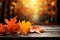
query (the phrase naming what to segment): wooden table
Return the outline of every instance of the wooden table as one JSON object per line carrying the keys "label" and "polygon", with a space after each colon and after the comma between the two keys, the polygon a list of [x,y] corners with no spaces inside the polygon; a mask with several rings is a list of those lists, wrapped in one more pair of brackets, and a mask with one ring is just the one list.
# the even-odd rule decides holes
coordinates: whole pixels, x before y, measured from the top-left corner
{"label": "wooden table", "polygon": [[1,37],[6,37],[4,38],[8,37],[7,38],[13,37],[11,38],[23,37],[60,37],[60,26],[58,25],[40,25],[44,30],[45,28],[45,32],[43,33],[38,34],[36,33],[30,33],[27,35],[12,35],[0,36]]}

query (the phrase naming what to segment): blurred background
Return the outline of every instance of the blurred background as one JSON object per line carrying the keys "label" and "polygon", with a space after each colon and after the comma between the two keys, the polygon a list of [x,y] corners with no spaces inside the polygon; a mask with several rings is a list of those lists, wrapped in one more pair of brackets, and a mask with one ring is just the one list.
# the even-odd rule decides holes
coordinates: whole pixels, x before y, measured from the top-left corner
{"label": "blurred background", "polygon": [[59,9],[60,11],[59,6],[59,0],[42,0],[44,1],[40,0],[0,0],[0,23],[4,23],[3,24],[5,23],[4,20],[6,17],[9,21],[11,17],[12,18],[16,16],[17,16],[17,23],[20,19],[20,21],[24,20],[32,22],[34,24],[59,24],[60,23],[59,20],[60,19],[59,14],[60,13]]}

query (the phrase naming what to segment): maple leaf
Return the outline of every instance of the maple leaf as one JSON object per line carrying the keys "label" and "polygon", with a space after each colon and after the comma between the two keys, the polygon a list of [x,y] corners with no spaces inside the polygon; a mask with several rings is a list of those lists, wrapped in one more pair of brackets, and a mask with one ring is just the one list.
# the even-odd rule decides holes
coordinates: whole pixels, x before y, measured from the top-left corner
{"label": "maple leaf", "polygon": [[8,19],[5,19],[5,23],[8,25],[7,29],[8,27],[8,31],[15,32],[16,30],[17,28],[18,30],[18,23],[17,25],[16,20],[17,22],[16,17],[12,18],[10,18],[10,22]]}
{"label": "maple leaf", "polygon": [[10,18],[10,22],[8,19],[5,19],[5,23],[9,25],[11,25],[15,24],[17,20],[16,21],[16,17],[12,18],[14,19]]}
{"label": "maple leaf", "polygon": [[18,24],[20,28],[19,31],[23,34],[27,34],[29,31],[30,26],[31,28],[31,24],[28,20],[28,22],[25,22],[25,20],[21,22],[19,20]]}

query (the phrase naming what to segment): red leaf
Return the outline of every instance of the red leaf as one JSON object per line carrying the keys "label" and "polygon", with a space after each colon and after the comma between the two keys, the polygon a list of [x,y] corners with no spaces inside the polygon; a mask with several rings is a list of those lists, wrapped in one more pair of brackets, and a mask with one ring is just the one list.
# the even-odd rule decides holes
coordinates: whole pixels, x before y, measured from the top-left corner
{"label": "red leaf", "polygon": [[9,32],[15,32],[18,27],[18,25],[16,23],[17,19],[16,21],[16,17],[12,18],[10,18],[10,21],[6,19],[5,20],[5,21],[8,26],[7,28]]}
{"label": "red leaf", "polygon": [[16,23],[17,19],[16,21],[16,17],[15,17],[12,19],[11,17],[10,21],[7,19],[5,19],[5,23],[10,26],[11,26]]}

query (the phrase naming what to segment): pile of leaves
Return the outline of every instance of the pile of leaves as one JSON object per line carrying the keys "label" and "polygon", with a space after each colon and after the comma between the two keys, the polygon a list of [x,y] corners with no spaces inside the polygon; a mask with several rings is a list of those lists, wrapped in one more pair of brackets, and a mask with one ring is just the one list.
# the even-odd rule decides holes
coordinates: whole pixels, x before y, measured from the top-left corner
{"label": "pile of leaves", "polygon": [[18,17],[14,17],[14,18],[9,19],[11,20],[5,19],[5,23],[7,24],[3,25],[2,24],[1,22],[0,25],[0,34],[4,34],[8,33],[13,34],[14,33],[21,34],[19,33],[24,34],[28,34],[30,32],[43,33],[44,31],[44,29],[40,29],[42,28],[37,25],[32,27],[32,22],[31,24],[28,20],[27,23],[25,20],[21,22],[19,21],[20,22],[16,23],[17,20],[15,19]]}

